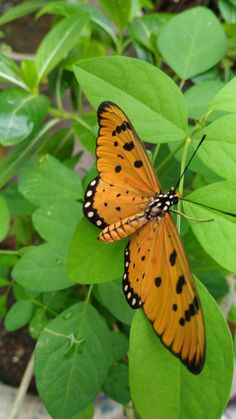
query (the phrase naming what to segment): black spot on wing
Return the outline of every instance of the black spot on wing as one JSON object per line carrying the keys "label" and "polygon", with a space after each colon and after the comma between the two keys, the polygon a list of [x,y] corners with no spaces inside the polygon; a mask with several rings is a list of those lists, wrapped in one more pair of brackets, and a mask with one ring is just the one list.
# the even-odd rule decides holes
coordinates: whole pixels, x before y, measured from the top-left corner
{"label": "black spot on wing", "polygon": [[134,142],[132,141],[128,142],[127,142],[123,145],[123,149],[127,151],[132,151],[134,147]]}
{"label": "black spot on wing", "polygon": [[169,261],[172,267],[173,266],[174,266],[176,262],[177,253],[175,249],[174,249],[172,253],[170,254]]}
{"label": "black spot on wing", "polygon": [[162,282],[162,281],[161,277],[156,277],[154,281],[156,287],[160,287],[160,286]]}
{"label": "black spot on wing", "polygon": [[115,172],[118,173],[120,172],[122,168],[120,167],[122,166],[119,165],[115,166]]}
{"label": "black spot on wing", "polygon": [[176,284],[176,292],[177,294],[181,294],[183,290],[183,286],[187,283],[186,282],[184,275],[183,275],[179,276],[179,277]]}
{"label": "black spot on wing", "polygon": [[136,160],[134,163],[135,168],[141,168],[143,166],[143,162],[140,160]]}

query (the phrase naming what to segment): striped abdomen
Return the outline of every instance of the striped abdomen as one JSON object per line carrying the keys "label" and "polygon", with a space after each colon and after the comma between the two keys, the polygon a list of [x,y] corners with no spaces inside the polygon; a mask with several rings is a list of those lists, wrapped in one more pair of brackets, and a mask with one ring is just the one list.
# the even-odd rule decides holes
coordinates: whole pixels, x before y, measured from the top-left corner
{"label": "striped abdomen", "polygon": [[101,232],[98,238],[100,240],[106,242],[110,242],[117,241],[126,237],[132,234],[138,229],[148,222],[147,218],[145,216],[143,212],[132,217],[128,217],[115,223],[108,226]]}

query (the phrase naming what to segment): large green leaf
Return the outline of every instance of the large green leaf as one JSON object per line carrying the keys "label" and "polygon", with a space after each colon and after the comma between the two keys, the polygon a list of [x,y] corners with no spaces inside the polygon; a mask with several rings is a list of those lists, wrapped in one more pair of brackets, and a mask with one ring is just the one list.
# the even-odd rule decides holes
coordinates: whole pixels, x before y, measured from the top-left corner
{"label": "large green leaf", "polygon": [[164,73],[150,64],[140,60],[126,57],[102,57],[81,61],[78,66],[75,66],[75,74],[81,86],[94,108],[97,108],[100,103],[105,100],[110,100],[115,102],[125,111],[142,139],[154,143],[178,140],[184,137],[187,126],[187,113],[185,101],[181,92],[172,80]]}
{"label": "large green leaf", "polygon": [[68,201],[62,202],[60,201],[41,207],[34,212],[33,217],[33,223],[36,229],[44,240],[54,243],[63,243],[61,244],[69,243],[79,221],[82,217],[82,204],[72,201]]}
{"label": "large green leaf", "polygon": [[49,155],[44,155],[30,160],[22,167],[19,183],[19,190],[25,198],[36,205],[41,205],[52,204],[56,201],[69,201],[82,198],[83,192],[80,178],[72,170],[67,168],[63,164],[53,157]]}
{"label": "large green leaf", "polygon": [[236,261],[235,257],[236,239],[236,196],[235,192],[236,188],[236,179],[213,183],[212,184],[199,189],[185,197],[184,206],[184,211],[189,217],[208,219],[213,219],[213,221],[205,222],[198,222],[194,221],[190,223],[192,230],[204,249],[219,265],[232,272],[236,272]]}
{"label": "large green leaf", "polygon": [[99,234],[99,230],[84,218],[79,223],[72,239],[68,255],[67,266],[67,273],[69,278],[73,281],[84,284],[93,283],[93,284],[111,281],[115,279],[122,278],[123,270],[123,256],[125,245],[124,241],[108,244],[103,243],[97,240]]}
{"label": "large green leaf", "polygon": [[231,81],[226,84],[212,100],[209,106],[210,109],[226,111],[226,112],[235,113],[236,111],[236,77],[234,77]]}
{"label": "large green leaf", "polygon": [[66,249],[60,244],[57,245],[53,244],[44,244],[28,250],[15,266],[12,273],[14,280],[19,284],[24,287],[34,291],[47,292],[63,289],[73,286],[73,283],[68,278],[65,271],[65,261],[67,249]]}
{"label": "large green leaf", "polygon": [[7,89],[7,90],[0,92],[0,144],[7,146],[16,144],[20,142],[38,129],[42,121],[47,114],[49,106],[49,101],[47,97],[42,95],[35,95],[19,89]]}
{"label": "large green leaf", "polygon": [[35,357],[35,370],[37,386],[41,397],[50,414],[55,419],[70,419],[76,414],[87,406],[93,400],[100,389],[110,366],[111,360],[111,343],[109,330],[104,321],[97,312],[91,305],[84,303],[79,303],[70,307],[62,313],[45,328],[37,343]]}
{"label": "large green leaf", "polygon": [[206,135],[206,139],[198,152],[199,157],[205,164],[209,168],[223,178],[231,179],[230,178],[236,177],[235,165],[236,161],[236,121],[235,114],[231,114],[219,118],[206,127],[201,133]]}
{"label": "large green leaf", "polygon": [[159,48],[164,59],[168,64],[178,75],[181,79],[185,80],[190,78],[209,69],[219,62],[225,56],[227,49],[227,41],[223,30],[219,21],[210,9],[203,7],[195,7],[178,14],[168,21],[161,31],[158,41]]}
{"label": "large green leaf", "polygon": [[78,42],[83,31],[89,20],[89,15],[80,13],[82,14],[70,17],[64,19],[55,26],[46,36],[43,40],[36,54],[36,67],[38,74],[38,82],[51,71],[69,52]]}
{"label": "large green leaf", "polygon": [[229,396],[231,386],[233,370],[233,354],[232,339],[226,323],[216,303],[202,285],[198,282],[199,294],[203,308],[206,327],[206,356],[205,365],[200,375],[195,375],[188,371],[184,365],[166,349],[154,332],[149,321],[141,310],[137,312],[132,323],[130,340],[129,363],[131,394],[135,405],[142,419],[153,419],[153,412],[155,412],[155,419],[186,419],[190,417],[199,419],[214,418],[220,418]]}

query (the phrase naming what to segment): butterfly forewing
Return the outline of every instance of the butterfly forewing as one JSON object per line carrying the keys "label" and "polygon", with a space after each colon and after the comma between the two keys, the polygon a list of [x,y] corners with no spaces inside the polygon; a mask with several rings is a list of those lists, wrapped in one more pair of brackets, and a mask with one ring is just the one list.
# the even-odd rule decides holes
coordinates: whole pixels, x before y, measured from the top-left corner
{"label": "butterfly forewing", "polygon": [[149,197],[160,191],[160,185],[142,144],[130,121],[122,110],[116,105],[111,102],[103,102],[99,107],[98,111],[99,131],[97,142],[97,166],[101,179],[109,184],[113,184],[125,189],[129,187],[129,191],[144,194]]}
{"label": "butterfly forewing", "polygon": [[152,323],[155,331],[160,337],[163,343],[177,356],[182,360],[192,372],[199,373],[203,366],[205,354],[205,333],[202,312],[189,267],[177,230],[169,214],[165,214],[159,221],[153,220],[147,224],[133,235],[126,249],[125,264],[125,272],[123,282],[123,286],[126,297],[131,307],[143,306],[144,311]]}

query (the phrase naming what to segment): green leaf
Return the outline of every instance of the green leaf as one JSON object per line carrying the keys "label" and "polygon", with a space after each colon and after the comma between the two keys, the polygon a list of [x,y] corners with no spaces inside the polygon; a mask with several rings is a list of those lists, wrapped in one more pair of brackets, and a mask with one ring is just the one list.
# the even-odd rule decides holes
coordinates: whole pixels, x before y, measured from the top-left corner
{"label": "green leaf", "polygon": [[111,100],[118,104],[127,114],[141,138],[152,143],[167,142],[182,139],[187,128],[187,115],[186,104],[183,96],[181,92],[175,84],[167,75],[150,64],[143,61],[132,58],[124,57],[102,57],[82,61],[75,67],[75,74],[81,86],[95,110],[103,100]]}
{"label": "green leaf", "polygon": [[41,205],[52,204],[59,200],[69,201],[79,199],[83,197],[83,192],[80,178],[71,170],[67,168],[55,158],[49,155],[46,155],[29,160],[22,168],[19,183],[19,190],[25,198],[36,205]]}
{"label": "green leaf", "polygon": [[74,146],[74,140],[72,130],[68,128],[62,128],[50,135],[42,146],[39,151],[39,154],[43,155],[44,154],[49,154],[61,161],[63,161],[69,158],[72,154],[72,153]]}
{"label": "green leaf", "polygon": [[101,386],[107,374],[111,361],[110,357],[111,349],[110,333],[104,321],[93,307],[85,303],[79,303],[70,307],[49,324],[40,337],[36,346],[35,361],[35,370],[37,386],[41,397],[45,405],[51,416],[55,419],[67,419],[71,418],[93,401]]}
{"label": "green leaf", "polygon": [[43,40],[36,54],[36,59],[35,63],[38,74],[38,82],[51,71],[61,61],[78,42],[83,31],[86,25],[88,24],[89,16],[81,13],[80,16],[78,15],[64,19],[55,26],[46,36]]}
{"label": "green leaf", "polygon": [[45,310],[41,308],[37,308],[34,312],[29,324],[29,332],[33,339],[38,339],[41,333],[50,320],[46,317],[45,312]]}
{"label": "green leaf", "polygon": [[37,87],[37,74],[35,66],[35,63],[29,60],[23,60],[21,66],[21,75],[24,81],[28,87],[32,90]]}
{"label": "green leaf", "polygon": [[182,80],[186,80],[194,76],[207,70],[219,62],[226,55],[227,47],[226,37],[219,21],[214,14],[209,8],[201,7],[195,7],[178,14],[168,21],[161,31],[158,41],[159,48],[164,59],[168,64],[177,74]]}
{"label": "green leaf", "polygon": [[67,288],[73,285],[68,278],[65,271],[65,261],[67,249],[66,249],[58,243],[58,246],[50,244],[44,244],[31,249],[26,253],[24,255],[15,266],[12,273],[14,280],[24,287],[34,291],[47,292]]}
{"label": "green leaf", "polygon": [[1,192],[1,196],[3,196],[6,202],[10,212],[12,216],[16,217],[20,215],[31,215],[35,208],[35,206],[33,205],[22,196],[19,192],[17,188],[17,184],[15,183],[11,183]]}
{"label": "green leaf", "polygon": [[117,319],[126,324],[130,325],[134,314],[134,310],[127,304],[122,287],[122,283],[121,279],[104,284],[100,284],[97,286],[99,302],[107,308]]}
{"label": "green leaf", "polygon": [[19,89],[7,89],[7,90],[0,92],[0,143],[4,146],[10,146],[18,143],[22,141],[32,133],[36,131],[47,114],[49,106],[49,101],[47,97],[42,95],[35,95]]}
{"label": "green leaf", "polygon": [[[232,272],[236,272],[236,262],[234,249],[236,248],[236,197],[235,193],[236,183],[236,179],[213,183],[212,184],[199,189],[185,197],[184,206],[184,211],[189,217],[208,219],[213,219],[213,221],[207,222],[190,222],[190,225],[196,237],[204,249],[219,265]],[[227,214],[232,214],[232,216]]]}
{"label": "green leaf", "polygon": [[61,202],[59,201],[42,207],[36,210],[33,215],[33,223],[36,229],[43,239],[46,241],[57,244],[58,243],[69,243],[73,235],[78,223],[82,217],[82,204],[72,201],[66,201]]}
{"label": "green leaf", "polygon": [[113,399],[122,404],[126,404],[131,399],[130,394],[129,388],[128,373],[128,367],[125,363],[117,362],[116,364],[112,365],[110,369],[103,385],[103,389],[106,394]]}
{"label": "green leaf", "polygon": [[231,1],[225,0],[218,0],[217,3],[217,4],[222,15],[225,21],[229,23],[235,23],[236,21],[236,7],[229,2]]}
{"label": "green leaf", "polygon": [[70,292],[70,289],[49,292],[48,293],[44,293],[42,297],[43,298],[43,302],[46,306],[48,308],[51,310],[56,311],[60,310],[61,311],[64,306]]}
{"label": "green leaf", "polygon": [[0,220],[1,218],[0,227],[0,241],[4,239],[6,236],[8,232],[10,224],[10,215],[8,207],[5,198],[0,196]]}
{"label": "green leaf", "polygon": [[7,279],[1,278],[0,279],[0,287],[6,287],[10,285],[10,283]]}
{"label": "green leaf", "polygon": [[131,9],[131,5],[132,1],[130,0],[99,0],[102,5],[105,11],[109,14],[111,18],[118,27],[122,29],[126,26],[128,21],[130,17]]}
{"label": "green leaf", "polygon": [[128,349],[128,338],[123,333],[114,331],[111,331],[112,352],[113,356],[113,361],[119,361],[124,360],[125,356],[127,355]]}
{"label": "green leaf", "polygon": [[93,154],[94,154],[96,146],[97,126],[96,121],[97,123],[97,117],[93,114],[86,114],[88,115],[84,115],[78,120],[73,122],[73,128],[78,138],[80,143],[89,151]]}
{"label": "green leaf", "polygon": [[23,82],[20,77],[20,70],[16,63],[11,59],[4,55],[4,54],[0,53],[0,78],[1,82],[7,83],[14,84],[22,88],[26,88],[25,84]]}
{"label": "green leaf", "polygon": [[7,314],[5,318],[4,324],[5,328],[9,331],[14,331],[26,325],[29,321],[32,315],[33,307],[32,303],[28,300],[22,300],[13,304]]}
{"label": "green leaf", "polygon": [[125,246],[125,242],[118,242],[107,245],[97,240],[99,230],[87,220],[84,217],[79,223],[72,239],[67,261],[67,273],[69,278],[73,281],[83,284],[92,284],[110,281],[122,277],[123,271],[123,255]]}
{"label": "green leaf", "polygon": [[202,130],[200,134],[206,134],[206,139],[200,148],[198,154],[199,158],[205,163],[205,165],[216,173],[221,177],[230,179],[236,176],[235,168],[236,158],[236,121],[235,114],[231,114],[219,118]]}
{"label": "green leaf", "polygon": [[94,407],[93,403],[91,403],[83,410],[79,413],[72,417],[74,418],[71,419],[93,419],[94,417]]}
{"label": "green leaf", "polygon": [[219,80],[211,80],[207,81],[203,81],[189,88],[185,93],[185,98],[187,103],[188,109],[189,118],[199,120],[201,116],[202,116],[208,112],[208,105],[211,100],[220,90],[225,85]]}
{"label": "green leaf", "polygon": [[234,77],[231,81],[226,84],[212,100],[210,104],[209,103],[209,108],[215,110],[220,110],[232,113],[236,113],[236,77]]}
{"label": "green leaf", "polygon": [[129,364],[131,395],[140,416],[146,419],[153,419],[153,414],[155,410],[155,419],[176,419],[176,417],[185,419],[190,417],[197,418],[206,418],[206,411],[208,418],[220,418],[229,396],[231,386],[233,369],[233,356],[232,339],[226,323],[216,303],[202,285],[198,281],[198,288],[204,314],[206,329],[207,348],[205,366],[199,375],[192,374],[187,369],[176,357],[167,350],[153,331],[151,324],[141,310],[137,310],[132,324],[131,331],[129,357]]}
{"label": "green leaf", "polygon": [[155,55],[157,52],[157,38],[163,25],[173,16],[169,13],[152,13],[138,17],[131,21],[128,26],[131,37],[134,42],[136,41],[146,48],[153,52]]}
{"label": "green leaf", "polygon": [[12,151],[11,151],[1,160],[0,165],[0,187],[4,186],[16,173],[20,169],[24,163],[29,157],[32,154],[39,148],[41,144],[44,140],[44,136],[46,132],[56,124],[59,120],[54,119],[45,124],[40,131],[36,134],[31,136],[21,143],[15,146]]}
{"label": "green leaf", "polygon": [[49,0],[27,0],[29,1],[25,1],[21,4],[9,8],[5,13],[1,15],[0,20],[0,25],[3,25],[14,20],[32,13],[45,5],[48,1]]}

